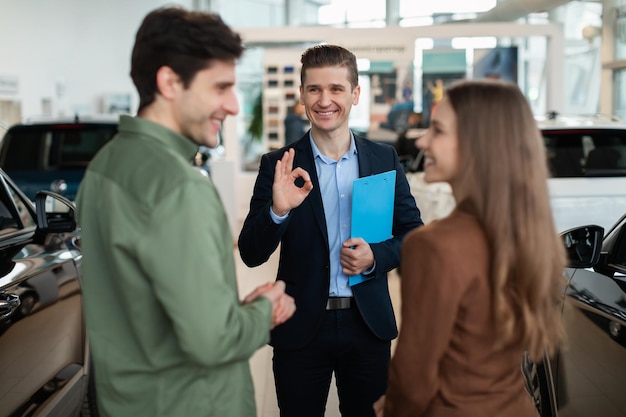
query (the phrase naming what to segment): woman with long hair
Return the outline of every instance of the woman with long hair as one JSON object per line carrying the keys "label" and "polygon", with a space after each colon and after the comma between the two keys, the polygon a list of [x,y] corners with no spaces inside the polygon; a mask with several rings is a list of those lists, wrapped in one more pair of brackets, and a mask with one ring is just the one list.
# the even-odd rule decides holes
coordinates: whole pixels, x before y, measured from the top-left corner
{"label": "woman with long hair", "polygon": [[548,169],[542,139],[527,101],[516,85],[496,81],[465,81],[450,87],[434,113],[430,128],[416,143],[424,152],[426,182],[446,181],[451,185],[457,206],[449,216],[412,231],[403,241],[401,291],[401,330],[391,366],[387,393],[374,406],[378,416],[392,417],[411,416],[479,416],[518,417],[537,416],[537,412],[525,386],[520,364],[525,350],[535,362],[556,350],[563,337],[559,309],[565,254],[554,225],[547,186]]}

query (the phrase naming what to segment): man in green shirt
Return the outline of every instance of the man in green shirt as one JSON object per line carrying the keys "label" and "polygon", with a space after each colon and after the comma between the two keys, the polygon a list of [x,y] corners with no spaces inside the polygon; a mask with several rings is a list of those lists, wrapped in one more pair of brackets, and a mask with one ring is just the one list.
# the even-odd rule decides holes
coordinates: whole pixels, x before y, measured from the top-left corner
{"label": "man in green shirt", "polygon": [[137,33],[132,54],[131,76],[141,98],[137,117],[121,116],[118,134],[92,161],[81,185],[77,199],[79,222],[82,228],[85,312],[94,368],[100,413],[105,416],[133,417],[256,416],[254,393],[248,362],[251,355],[268,341],[270,329],[290,318],[295,309],[292,298],[284,294],[284,283],[267,284],[258,288],[240,302],[237,290],[233,254],[233,240],[220,199],[211,181],[189,163],[200,146],[216,147],[221,123],[227,115],[237,114],[238,106],[234,91],[236,62],[243,50],[240,37],[213,14],[186,11],[181,8],[161,8],[147,15]]}

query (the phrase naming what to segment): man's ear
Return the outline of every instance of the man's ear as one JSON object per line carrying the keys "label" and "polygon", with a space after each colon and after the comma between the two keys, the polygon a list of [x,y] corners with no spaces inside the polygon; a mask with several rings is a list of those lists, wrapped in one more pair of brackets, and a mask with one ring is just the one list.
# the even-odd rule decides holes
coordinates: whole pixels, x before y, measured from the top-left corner
{"label": "man's ear", "polygon": [[361,92],[360,85],[357,85],[354,89],[352,93],[353,95],[353,100],[352,104],[356,106],[359,102],[360,92]]}
{"label": "man's ear", "polygon": [[179,76],[173,69],[168,66],[162,66],[157,70],[156,77],[156,82],[158,93],[162,95],[165,99],[172,99],[175,95],[177,91],[181,88],[182,84]]}

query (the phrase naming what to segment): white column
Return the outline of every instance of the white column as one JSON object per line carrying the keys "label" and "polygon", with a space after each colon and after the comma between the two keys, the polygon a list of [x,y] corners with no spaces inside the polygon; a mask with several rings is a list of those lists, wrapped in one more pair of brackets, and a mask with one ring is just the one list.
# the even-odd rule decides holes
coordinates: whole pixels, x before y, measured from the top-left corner
{"label": "white column", "polygon": [[616,5],[614,0],[603,0],[602,25],[601,36],[600,59],[602,66],[600,78],[600,88],[599,111],[602,114],[613,115],[614,111],[613,73],[614,69],[610,64],[615,61],[615,44],[616,40],[614,27],[616,23],[617,11]]}
{"label": "white column", "polygon": [[399,26],[400,16],[399,6],[400,0],[386,0],[386,26]]}

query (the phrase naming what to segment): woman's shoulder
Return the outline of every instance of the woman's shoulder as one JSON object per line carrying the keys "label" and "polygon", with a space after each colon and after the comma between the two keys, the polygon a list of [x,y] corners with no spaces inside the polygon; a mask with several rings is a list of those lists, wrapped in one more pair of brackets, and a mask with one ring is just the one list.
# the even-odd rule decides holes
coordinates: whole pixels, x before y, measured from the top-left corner
{"label": "woman's shoulder", "polygon": [[483,229],[477,218],[468,213],[455,210],[449,216],[431,222],[424,226],[415,229],[406,236],[403,244],[408,251],[418,250],[425,253],[429,253],[429,258],[455,259],[459,260],[474,257],[477,261],[485,259],[489,252],[489,245]]}
{"label": "woman's shoulder", "polygon": [[451,214],[444,218],[438,219],[414,230],[408,235],[406,239],[425,241],[441,242],[444,241],[446,247],[452,242],[461,242],[469,238],[480,238],[484,237],[484,232],[478,220],[471,214],[458,210],[454,210]]}
{"label": "woman's shoulder", "polygon": [[409,233],[403,242],[403,257],[412,258],[420,264],[428,263],[436,266],[442,276],[446,275],[455,280],[467,281],[466,276],[479,277],[485,276],[488,270],[490,249],[486,236],[478,220],[470,214],[457,211],[453,211],[449,216],[432,222]]}

